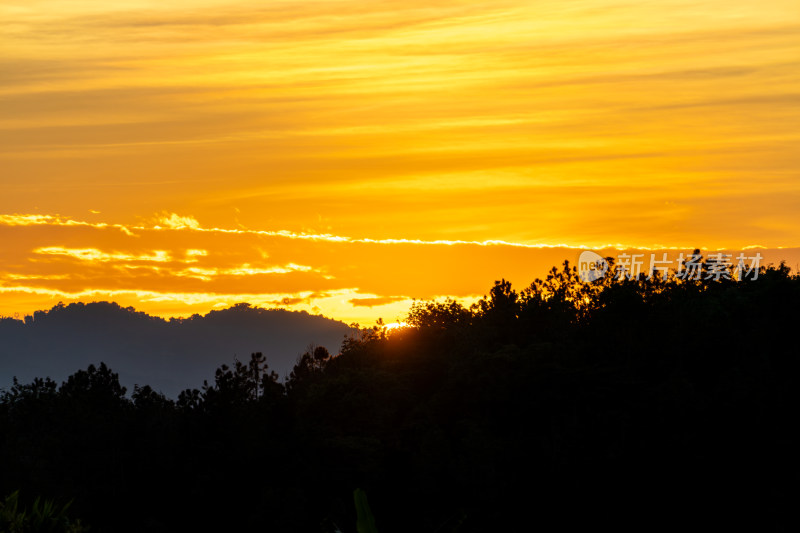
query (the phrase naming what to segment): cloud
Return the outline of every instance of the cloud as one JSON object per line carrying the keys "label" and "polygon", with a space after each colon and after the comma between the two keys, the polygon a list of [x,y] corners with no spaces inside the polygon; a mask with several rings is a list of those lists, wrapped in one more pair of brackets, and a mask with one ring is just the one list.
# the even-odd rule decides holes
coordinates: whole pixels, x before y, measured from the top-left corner
{"label": "cloud", "polygon": [[[375,239],[371,238],[354,238],[341,235],[297,232],[286,230],[256,230],[236,228],[203,228],[194,217],[171,213],[158,216],[153,225],[130,225],[99,223],[93,223],[65,218],[55,215],[32,215],[28,214],[0,215],[0,225],[16,226],[21,225],[83,226],[97,228],[110,228],[119,229],[132,236],[134,232],[172,230],[185,230],[210,233],[275,237],[297,240],[322,241],[333,243],[405,244],[436,245],[456,245],[469,244],[483,246],[510,246],[530,248],[563,248],[572,246],[566,244],[524,243],[504,241],[495,239],[480,241],[438,239],[433,240],[398,238]],[[204,255],[190,249],[186,254],[193,255]]]}
{"label": "cloud", "polygon": [[133,234],[128,227],[118,224],[93,223],[66,218],[56,215],[24,214],[0,214],[0,225],[11,226],[61,226],[72,227],[79,226],[102,229],[107,228],[111,228],[119,230],[129,235]]}
{"label": "cloud", "polygon": [[[188,216],[181,216],[174,213],[167,213],[157,217],[157,223],[164,226],[169,229],[179,230],[182,229],[196,229],[200,228],[200,224],[194,217]],[[158,225],[153,228],[156,229],[161,229]]]}
{"label": "cloud", "polygon": [[381,306],[396,302],[409,300],[409,298],[403,297],[374,297],[370,298],[358,298],[350,299],[348,302],[355,306],[373,307],[377,306]]}
{"label": "cloud", "polygon": [[157,262],[162,263],[174,261],[173,259],[166,251],[160,250],[155,250],[151,254],[139,255],[115,252],[103,252],[94,248],[76,249],[72,249],[56,246],[44,247],[34,249],[32,253],[50,256],[63,256],[68,257],[82,261],[93,262]]}
{"label": "cloud", "polygon": [[38,225],[53,224],[57,223],[58,218],[50,215],[20,214],[2,214],[0,217],[0,224],[12,226],[23,225]]}
{"label": "cloud", "polygon": [[190,277],[206,281],[210,281],[216,278],[226,276],[243,277],[282,274],[287,274],[295,272],[320,272],[318,270],[306,265],[298,265],[293,263],[267,267],[254,267],[247,263],[239,267],[229,268],[211,268],[193,267],[172,271],[171,274],[181,277]]}

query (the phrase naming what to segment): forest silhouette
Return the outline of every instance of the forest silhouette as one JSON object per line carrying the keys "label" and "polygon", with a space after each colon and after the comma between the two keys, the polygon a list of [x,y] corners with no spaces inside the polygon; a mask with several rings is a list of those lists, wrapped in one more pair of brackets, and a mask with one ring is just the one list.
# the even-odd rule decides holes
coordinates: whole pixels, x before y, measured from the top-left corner
{"label": "forest silhouette", "polygon": [[627,531],[790,531],[796,521],[797,443],[794,433],[797,401],[797,328],[800,278],[783,265],[764,267],[746,280],[643,276],[582,283],[568,262],[518,292],[507,280],[497,281],[486,296],[470,308],[455,301],[415,303],[406,319],[406,329],[365,328],[345,339],[337,353],[312,345],[299,359],[284,383],[261,353],[217,369],[213,381],[182,392],[174,401],[145,384],[126,391],[113,371],[104,364],[77,371],[60,385],[47,377],[15,384],[0,394],[0,496],[17,493],[30,504],[36,496],[71,503],[69,513],[98,532],[169,531],[448,532],[620,530]]}

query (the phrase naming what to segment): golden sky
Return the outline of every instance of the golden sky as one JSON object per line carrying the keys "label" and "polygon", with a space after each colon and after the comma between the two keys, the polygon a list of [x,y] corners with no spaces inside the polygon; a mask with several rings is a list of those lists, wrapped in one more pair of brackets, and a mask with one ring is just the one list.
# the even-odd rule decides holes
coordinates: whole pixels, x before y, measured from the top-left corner
{"label": "golden sky", "polygon": [[25,313],[63,301],[110,299],[161,315],[184,315],[244,301],[311,311],[358,322],[402,317],[412,298],[455,296],[468,300],[486,292],[494,278],[506,277],[522,287],[562,259],[576,260],[576,250],[538,245],[727,248],[800,247],[800,4],[797,0],[511,1],[176,1],[2,0],[0,16],[0,314]]}

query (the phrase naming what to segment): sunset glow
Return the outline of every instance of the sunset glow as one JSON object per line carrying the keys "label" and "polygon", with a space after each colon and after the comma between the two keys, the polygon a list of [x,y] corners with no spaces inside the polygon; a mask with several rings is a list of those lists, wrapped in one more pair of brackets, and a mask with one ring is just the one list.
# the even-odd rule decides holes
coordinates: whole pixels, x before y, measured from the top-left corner
{"label": "sunset glow", "polygon": [[657,249],[766,249],[769,261],[800,261],[800,132],[800,4],[795,0],[612,2],[606,0],[463,2],[288,0],[278,2],[125,0],[111,3],[70,0],[6,0],[0,6],[0,191],[0,315],[26,314],[65,301],[111,300],[162,316],[185,316],[242,302],[318,313],[347,321],[400,323],[414,299],[454,297],[469,303],[484,295],[493,280],[503,277],[523,286],[565,259],[576,260],[581,247]]}

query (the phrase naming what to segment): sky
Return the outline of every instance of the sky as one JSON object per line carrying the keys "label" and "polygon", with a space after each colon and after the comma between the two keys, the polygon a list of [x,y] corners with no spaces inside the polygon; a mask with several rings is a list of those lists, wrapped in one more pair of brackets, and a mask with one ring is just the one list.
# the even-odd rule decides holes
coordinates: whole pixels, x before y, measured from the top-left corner
{"label": "sky", "polygon": [[0,315],[27,314],[62,301],[114,300],[160,316],[184,316],[241,302],[306,311],[364,324],[401,320],[413,299],[454,297],[468,303],[486,293],[495,279],[507,278],[521,288],[567,258],[574,263],[582,248],[771,250],[769,258],[795,263],[800,238],[800,4],[795,0],[567,0],[467,2],[457,1],[157,1],[3,0],[0,12]]}

